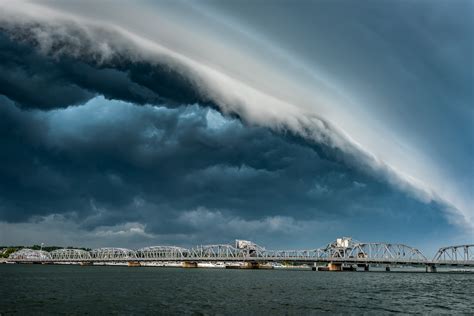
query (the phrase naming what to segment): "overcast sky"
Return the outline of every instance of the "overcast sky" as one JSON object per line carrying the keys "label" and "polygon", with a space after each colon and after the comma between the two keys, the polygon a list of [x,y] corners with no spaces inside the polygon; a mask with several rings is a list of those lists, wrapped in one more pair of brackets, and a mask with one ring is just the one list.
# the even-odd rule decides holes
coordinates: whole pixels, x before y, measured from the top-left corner
{"label": "overcast sky", "polygon": [[404,242],[431,254],[441,245],[474,242],[474,36],[474,4],[470,1],[358,1],[332,1],[182,1],[100,2],[44,1],[38,2],[0,1],[0,244],[48,244],[88,247],[111,246],[134,247],[163,244],[186,246],[208,243],[232,243],[234,238],[250,239],[269,248],[317,248],[342,235],[365,241]]}

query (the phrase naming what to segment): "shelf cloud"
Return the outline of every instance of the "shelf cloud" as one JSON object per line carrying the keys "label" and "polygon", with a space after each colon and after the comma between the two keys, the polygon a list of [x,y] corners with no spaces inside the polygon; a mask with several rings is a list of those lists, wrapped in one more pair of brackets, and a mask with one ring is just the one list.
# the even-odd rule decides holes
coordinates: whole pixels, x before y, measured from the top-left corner
{"label": "shelf cloud", "polygon": [[[364,141],[347,121],[351,116],[337,107],[345,100],[329,81],[319,80],[313,96],[306,83],[300,86],[288,79],[275,79],[276,85],[268,84],[274,71],[268,63],[250,49],[248,55],[232,52],[214,43],[209,54],[189,51],[184,42],[198,42],[182,29],[194,22],[188,16],[200,16],[201,9],[185,6],[183,26],[171,19],[178,9],[164,7],[155,18],[159,20],[157,33],[139,33],[141,23],[128,21],[111,12],[101,19],[88,15],[89,3],[79,9],[73,5],[56,8],[48,3],[18,2],[1,2],[0,25],[0,89],[4,126],[2,135],[12,157],[25,151],[35,152],[36,162],[22,161],[26,170],[35,170],[21,179],[12,170],[9,175],[16,185],[3,183],[6,194],[0,197],[2,219],[8,221],[30,221],[32,216],[79,213],[83,229],[140,222],[147,218],[156,218],[156,224],[138,225],[142,237],[147,238],[165,229],[168,221],[173,234],[200,228],[193,223],[211,217],[225,227],[238,223],[248,227],[274,225],[299,232],[310,229],[300,221],[306,217],[315,223],[337,220],[337,216],[353,216],[359,207],[362,218],[372,196],[375,204],[392,203],[387,209],[410,205],[410,210],[400,211],[401,218],[417,209],[431,209],[431,215],[415,214],[421,218],[441,215],[468,232],[474,228],[472,198],[452,189],[452,185],[439,182],[439,178],[425,176],[438,171],[436,164],[427,163],[418,174],[415,167],[424,156],[415,151],[412,164],[392,158],[407,156],[407,152],[398,152],[390,158],[378,154],[385,149]],[[17,202],[19,192],[38,196],[39,207]],[[149,4],[126,5],[132,15],[144,12]],[[272,192],[285,192],[288,198],[276,197],[283,203],[270,203]],[[207,35],[199,28],[202,39],[211,42],[219,35]],[[399,144],[385,144],[387,151],[397,151]],[[228,53],[231,66],[226,67],[221,56]],[[342,197],[355,203],[341,202],[339,212],[336,202]],[[81,189],[88,182],[97,192]],[[102,212],[90,205],[102,204]],[[46,188],[36,182],[50,181]],[[286,57],[274,56],[278,64]],[[98,161],[93,167],[85,161]],[[299,170],[298,165],[305,165],[306,170]],[[300,104],[298,95],[306,98]],[[286,76],[283,65],[280,75]],[[100,168],[101,176],[94,174]],[[154,29],[150,19],[148,27]]]}

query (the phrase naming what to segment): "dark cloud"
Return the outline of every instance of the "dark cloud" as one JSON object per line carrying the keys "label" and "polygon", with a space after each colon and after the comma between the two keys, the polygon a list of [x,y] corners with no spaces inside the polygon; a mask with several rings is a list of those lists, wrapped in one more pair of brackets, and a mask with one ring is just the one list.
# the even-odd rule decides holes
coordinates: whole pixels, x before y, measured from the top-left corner
{"label": "dark cloud", "polygon": [[[135,62],[120,56],[114,56],[106,60],[97,60],[85,53],[77,58],[64,54],[53,56],[47,53],[41,53],[40,44],[27,36],[33,36],[21,29],[14,31],[23,32],[24,36],[17,34],[11,35],[11,30],[2,33],[0,29],[0,93],[14,101],[19,107],[26,108],[51,109],[83,103],[94,96],[99,94],[111,99],[120,99],[138,104],[153,103],[165,103],[169,106],[176,106],[183,103],[192,103],[211,104],[201,96],[195,87],[195,83],[167,64]],[[15,40],[10,37],[21,37],[22,41]]]}
{"label": "dark cloud", "polygon": [[[2,98],[1,114],[4,122],[0,135],[3,148],[0,163],[1,219],[9,221],[25,221],[32,217],[53,214],[73,215],[74,221],[87,231],[94,231],[97,227],[133,223],[146,224],[146,233],[168,235],[180,234],[197,236],[208,241],[218,234],[225,238],[239,237],[239,231],[270,243],[269,236],[283,236],[291,230],[295,233],[304,228],[304,235],[311,231],[307,223],[312,223],[321,231],[331,229],[322,223],[363,234],[364,230],[371,229],[371,234],[391,231],[398,234],[423,222],[432,225],[410,235],[424,232],[444,223],[438,206],[423,204],[356,170],[332,158],[329,149],[299,140],[293,135],[280,135],[263,128],[245,126],[236,119],[226,118],[214,110],[195,105],[190,105],[173,108],[146,106],[137,107],[132,104],[97,97],[85,105],[46,112],[36,111],[23,112],[6,99]],[[276,225],[272,231],[268,225]]]}
{"label": "dark cloud", "polygon": [[137,231],[140,238],[166,240],[172,243],[186,236],[201,242],[235,238],[251,238],[276,244],[283,238],[297,234],[311,242],[313,238],[327,240],[324,233],[377,237],[397,237],[405,233],[409,239],[441,230],[446,223],[439,205],[422,203],[395,189],[375,176],[356,168],[351,156],[344,155],[340,150],[308,141],[287,131],[279,133],[264,128],[247,126],[236,118],[224,117],[213,109],[213,104],[200,94],[196,83],[169,65],[144,63],[114,53],[104,60],[88,51],[87,36],[78,31],[81,47],[74,47],[74,42],[57,41],[52,51],[69,50],[68,54],[40,53],[41,45],[21,31],[0,35],[0,147],[0,221],[19,224],[33,221],[39,223],[67,223],[79,233],[93,232],[100,236],[132,238]]}

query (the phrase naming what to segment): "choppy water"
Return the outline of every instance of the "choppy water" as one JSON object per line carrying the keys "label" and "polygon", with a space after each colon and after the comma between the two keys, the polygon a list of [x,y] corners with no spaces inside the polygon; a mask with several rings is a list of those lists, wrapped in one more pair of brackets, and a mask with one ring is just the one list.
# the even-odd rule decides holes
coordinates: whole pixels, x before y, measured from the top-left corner
{"label": "choppy water", "polygon": [[452,313],[474,314],[474,274],[428,273],[327,272],[271,270],[181,269],[177,268],[129,267],[13,265],[0,265],[0,315],[13,313],[24,314],[162,314],[296,314],[359,314],[364,313],[375,314],[400,312],[405,313]]}

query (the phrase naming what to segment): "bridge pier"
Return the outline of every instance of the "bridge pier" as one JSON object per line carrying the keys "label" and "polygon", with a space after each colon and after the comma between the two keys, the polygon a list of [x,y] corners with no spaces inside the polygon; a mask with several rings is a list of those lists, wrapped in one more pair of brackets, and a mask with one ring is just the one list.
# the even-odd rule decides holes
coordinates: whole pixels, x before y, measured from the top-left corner
{"label": "bridge pier", "polygon": [[436,273],[437,271],[437,269],[435,265],[427,265],[426,268],[426,272],[429,273]]}
{"label": "bridge pier", "polygon": [[259,269],[260,265],[258,262],[245,262],[243,266],[244,269]]}
{"label": "bridge pier", "polygon": [[254,261],[246,261],[242,267],[240,268],[245,269],[273,269],[273,266],[267,264]]}
{"label": "bridge pier", "polygon": [[331,271],[342,271],[342,263],[334,263],[332,262],[328,264],[328,270]]}
{"label": "bridge pier", "polygon": [[191,262],[186,261],[182,262],[182,267],[185,268],[197,268],[198,266],[197,262]]}
{"label": "bridge pier", "polygon": [[390,266],[386,266],[385,270],[386,272],[390,272],[391,271]]}

